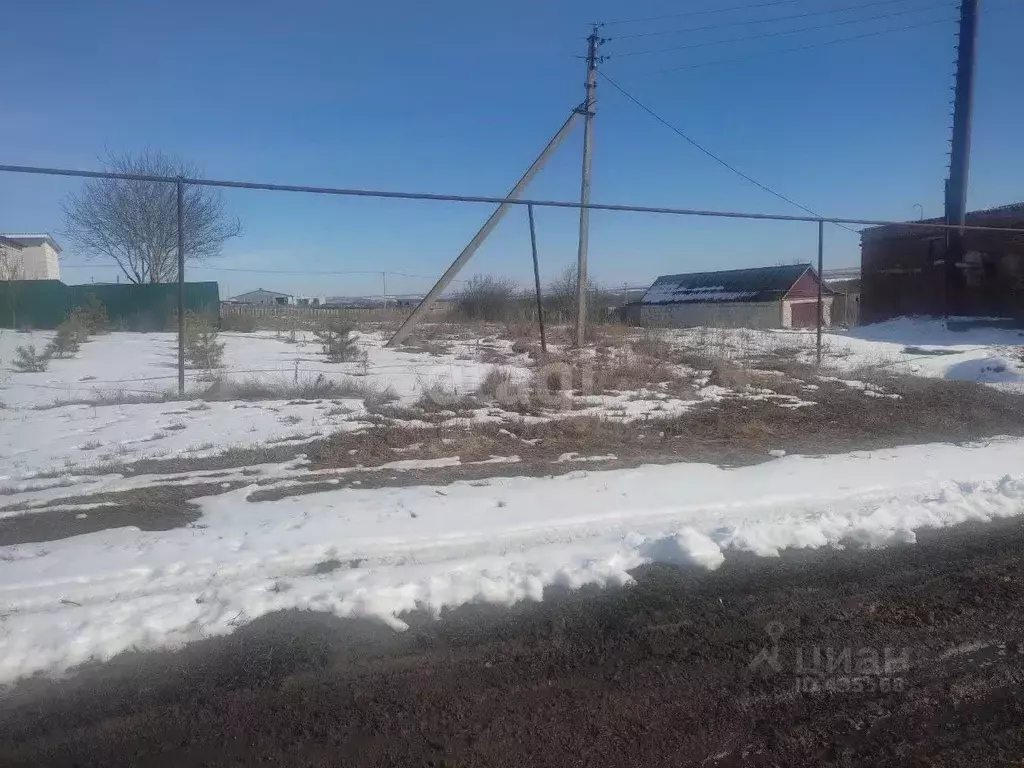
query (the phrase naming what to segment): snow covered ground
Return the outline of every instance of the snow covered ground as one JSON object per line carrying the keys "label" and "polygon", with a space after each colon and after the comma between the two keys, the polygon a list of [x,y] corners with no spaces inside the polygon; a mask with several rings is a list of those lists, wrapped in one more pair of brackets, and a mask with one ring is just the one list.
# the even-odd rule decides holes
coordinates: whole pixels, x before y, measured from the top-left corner
{"label": "snow covered ground", "polygon": [[[0,480],[9,485],[40,474],[67,474],[154,458],[204,458],[238,447],[303,443],[339,431],[361,430],[371,425],[365,400],[360,397],[205,402],[198,398],[160,402],[115,402],[176,393],[177,339],[173,333],[112,333],[91,338],[72,359],[52,359],[46,372],[18,373],[9,366],[17,346],[30,344],[42,350],[53,332],[20,333],[0,330]],[[391,393],[399,404],[412,405],[428,391],[436,402],[452,401],[476,391],[497,362],[516,380],[529,382],[535,369],[527,355],[513,353],[511,341],[495,338],[447,341],[436,352],[386,348],[384,333],[359,334],[358,342],[367,355],[365,362],[329,363],[309,334],[298,333],[298,343],[268,332],[248,334],[224,333],[225,361],[215,374],[231,382],[249,379],[286,384],[312,382],[319,376],[353,383],[373,393]],[[580,396],[572,409],[524,416],[502,408],[486,407],[449,416],[481,422],[498,422],[511,418],[535,421],[591,415],[626,420],[677,414],[735,393],[706,384],[685,397],[647,389]],[[190,393],[210,385],[209,372],[188,370],[185,377]],[[775,399],[785,407],[799,407],[806,402],[779,394]],[[773,396],[770,392],[746,392],[743,397],[754,400]],[[426,422],[406,417],[405,426],[423,426]],[[86,403],[104,397],[114,404]]]}
{"label": "snow covered ground", "polygon": [[[1024,440],[1006,438],[962,446],[938,444],[810,458],[770,451],[774,461],[735,470],[697,463],[601,470],[603,457],[564,453],[559,463],[579,462],[577,471],[557,477],[507,477],[431,486],[338,489],[259,502],[250,499],[257,479],[261,491],[289,488],[315,475],[301,459],[224,470],[124,476],[118,465],[153,457],[204,458],[237,446],[300,445],[333,432],[362,430],[373,423],[365,397],[216,401],[196,399],[99,405],[76,403],[104,393],[159,395],[175,386],[175,335],[113,333],[92,338],[74,358],[53,360],[45,373],[14,373],[9,364],[18,345],[44,346],[51,334],[0,331],[0,478],[6,507],[0,519],[33,514],[56,503],[75,516],[99,514],[89,500],[67,504],[71,496],[219,482],[225,492],[198,500],[203,516],[188,526],[155,533],[120,527],[48,542],[0,547],[0,681],[57,670],[133,648],[160,648],[226,632],[272,610],[297,607],[379,618],[400,629],[404,610],[540,598],[546,585],[625,584],[630,569],[649,561],[669,561],[716,568],[730,549],[771,555],[783,548],[914,541],[914,528],[1024,513]],[[404,407],[435,389],[454,398],[474,392],[498,362],[517,380],[530,380],[535,365],[503,338],[451,339],[421,348],[389,350],[381,333],[359,335],[366,363],[329,364],[313,341],[300,335],[296,344],[272,333],[226,334],[224,378],[293,382],[323,377],[357,382],[371,392],[391,391]],[[856,377],[871,369],[978,382],[1024,391],[1021,333],[989,329],[950,333],[935,321],[903,320],[825,336],[824,382],[839,383],[873,398],[898,397]],[[806,383],[807,400],[751,386],[725,387],[709,383],[709,372],[681,365],[693,390],[685,392],[651,387],[574,395],[571,409],[520,414],[489,405],[450,416],[479,421],[542,420],[592,415],[623,420],[667,416],[732,397],[772,402],[780,408],[812,407],[817,384]],[[676,348],[745,363],[769,356],[807,361],[813,353],[813,333],[688,328],[661,332]],[[449,457],[385,462],[388,471],[459,465],[458,444]],[[394,423],[415,426],[430,414],[413,410]],[[201,372],[189,371],[189,387],[208,386]],[[347,470],[334,468],[323,482],[336,484]],[[515,464],[517,456],[487,459]]]}
{"label": "snow covered ground", "polygon": [[[73,404],[117,392],[130,396],[158,395],[176,389],[177,339],[173,333],[113,333],[94,337],[71,359],[51,359],[47,372],[17,373],[9,366],[17,346],[31,344],[42,350],[53,332],[0,332],[0,480],[18,480],[38,473],[133,461],[144,458],[199,457],[215,454],[231,447],[302,442],[340,430],[368,427],[366,406],[361,398],[208,402],[202,400],[106,405]],[[400,401],[411,402],[432,386],[461,393],[474,391],[492,366],[478,362],[473,353],[480,344],[453,345],[451,353],[440,356],[384,348],[384,336],[369,333],[359,340],[369,354],[368,363],[328,363],[315,343],[301,335],[295,345],[270,333],[225,335],[225,364],[216,374],[234,380],[252,378],[270,382],[308,382],[321,375],[338,380],[350,380],[373,391],[394,393]],[[190,389],[208,386],[208,374],[188,370],[186,383]],[[495,340],[490,348],[507,351],[512,343]],[[48,407],[65,400],[73,403]]]}
{"label": "snow covered ground", "polygon": [[[840,331],[826,332],[823,336],[823,364],[833,372],[878,371],[954,380],[976,381],[1006,389],[1024,391],[1024,330],[978,327],[962,331],[948,330],[944,321],[930,318],[900,318],[891,321]],[[810,363],[814,355],[814,330],[794,330],[755,331],[742,329],[682,329],[668,332],[681,343],[720,353],[724,356],[741,359],[793,350],[797,359]]]}
{"label": "snow covered ground", "polygon": [[[788,456],[755,466],[731,469],[702,464],[680,464],[605,471],[582,470],[558,477],[511,477],[433,487],[348,488],[269,501],[248,500],[255,486],[201,499],[202,518],[187,527],[157,533],[122,527],[50,542],[1,547],[0,680],[9,681],[38,672],[57,672],[91,659],[104,660],[124,650],[175,647],[194,639],[226,633],[270,611],[293,607],[329,611],[342,616],[376,617],[401,630],[402,612],[418,608],[432,611],[477,601],[505,604],[542,597],[546,585],[627,584],[630,569],[654,560],[717,568],[731,549],[769,556],[786,547],[822,547],[853,543],[868,546],[914,541],[914,529],[1024,513],[1024,440],[1007,438],[960,446],[937,444],[819,457]],[[295,467],[278,467],[284,478]]]}

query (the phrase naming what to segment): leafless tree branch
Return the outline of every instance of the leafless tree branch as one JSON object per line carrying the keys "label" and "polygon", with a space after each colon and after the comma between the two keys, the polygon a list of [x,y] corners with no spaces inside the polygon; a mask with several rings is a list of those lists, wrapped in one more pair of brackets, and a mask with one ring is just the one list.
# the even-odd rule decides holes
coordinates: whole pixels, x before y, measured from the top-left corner
{"label": "leafless tree branch", "polygon": [[[77,192],[69,195],[63,205],[67,236],[89,258],[107,258],[116,262],[129,281],[137,283],[173,282],[177,275],[177,209],[175,184],[163,182],[91,179]],[[220,191],[210,187],[185,187],[183,208],[185,252],[186,262],[199,262],[217,256],[226,241],[243,233],[241,222],[227,215]],[[104,162],[108,170],[119,173],[199,178],[198,170],[191,164],[158,151],[148,149],[136,155],[110,153]]]}

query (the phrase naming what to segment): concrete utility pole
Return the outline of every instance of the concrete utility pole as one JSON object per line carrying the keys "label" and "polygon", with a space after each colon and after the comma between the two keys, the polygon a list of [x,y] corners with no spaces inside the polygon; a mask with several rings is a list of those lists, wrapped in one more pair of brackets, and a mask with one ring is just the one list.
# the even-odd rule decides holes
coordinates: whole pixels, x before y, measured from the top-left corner
{"label": "concrete utility pole", "polygon": [[[477,233],[439,280],[387,343],[387,347],[398,346],[409,334],[415,325],[452,281],[504,216],[511,204],[502,202],[495,210]],[[506,197],[510,199],[518,199],[532,180],[545,164],[570,131],[580,112],[579,108],[574,110]]]}
{"label": "concrete utility pole", "polygon": [[[945,223],[951,225],[965,225],[970,154],[977,30],[978,0],[961,0],[959,28],[949,174],[945,190]],[[947,314],[959,312],[963,280],[962,273],[957,265],[963,262],[963,231],[959,229],[947,229],[945,262],[947,283]]]}
{"label": "concrete utility pole", "polygon": [[585,117],[580,201],[583,206],[580,210],[577,276],[577,304],[575,334],[575,346],[582,347],[585,341],[587,300],[587,263],[589,239],[589,207],[592,162],[591,147],[593,122],[596,106],[596,94],[598,51],[601,40],[598,34],[599,26],[595,24],[588,39],[586,97],[581,109]]}

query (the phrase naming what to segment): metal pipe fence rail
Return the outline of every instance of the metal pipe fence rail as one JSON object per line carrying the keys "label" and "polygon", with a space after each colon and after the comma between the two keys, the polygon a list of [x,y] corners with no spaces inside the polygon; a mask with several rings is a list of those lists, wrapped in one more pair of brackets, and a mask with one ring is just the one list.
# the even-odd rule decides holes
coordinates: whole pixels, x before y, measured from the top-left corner
{"label": "metal pipe fence rail", "polygon": [[257,305],[228,302],[221,302],[220,311],[222,316],[235,316],[259,318],[314,318],[330,317],[371,319],[375,317],[390,319],[404,318],[412,308],[410,306],[366,307],[283,305]]}
{"label": "metal pipe fence rail", "polygon": [[[996,232],[1004,234],[1024,234],[1024,229],[1016,228],[859,218],[777,214],[634,205],[503,197],[298,185],[216,179],[119,173],[61,168],[0,164],[0,172],[93,179],[157,182],[173,185],[180,199],[184,187],[192,185],[234,189],[287,192],[350,197],[486,204],[502,206],[515,205],[537,208],[555,208],[585,210],[769,221],[805,222],[814,223],[818,228],[817,259],[819,267],[824,264],[823,223],[869,226],[896,226],[912,230]],[[178,204],[178,285],[184,286],[185,261],[187,256],[185,238],[182,232],[182,207]],[[179,386],[184,391],[184,329],[179,323]],[[822,307],[819,297],[818,310],[818,357],[820,361],[820,335]]]}

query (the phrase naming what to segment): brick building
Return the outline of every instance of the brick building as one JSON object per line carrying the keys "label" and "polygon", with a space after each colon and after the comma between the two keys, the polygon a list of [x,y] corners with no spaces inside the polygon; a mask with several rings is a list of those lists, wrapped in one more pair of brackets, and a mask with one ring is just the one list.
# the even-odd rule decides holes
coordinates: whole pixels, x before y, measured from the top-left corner
{"label": "brick building", "polygon": [[[947,264],[945,257],[945,230],[888,225],[864,229],[861,233],[861,323],[872,323],[899,316],[918,315],[1014,318],[1024,322],[1024,234],[965,231],[963,235],[964,258],[956,264]],[[1024,228],[1024,202],[967,213],[966,225],[1016,228]],[[925,221],[940,224],[945,220],[938,218]]]}

